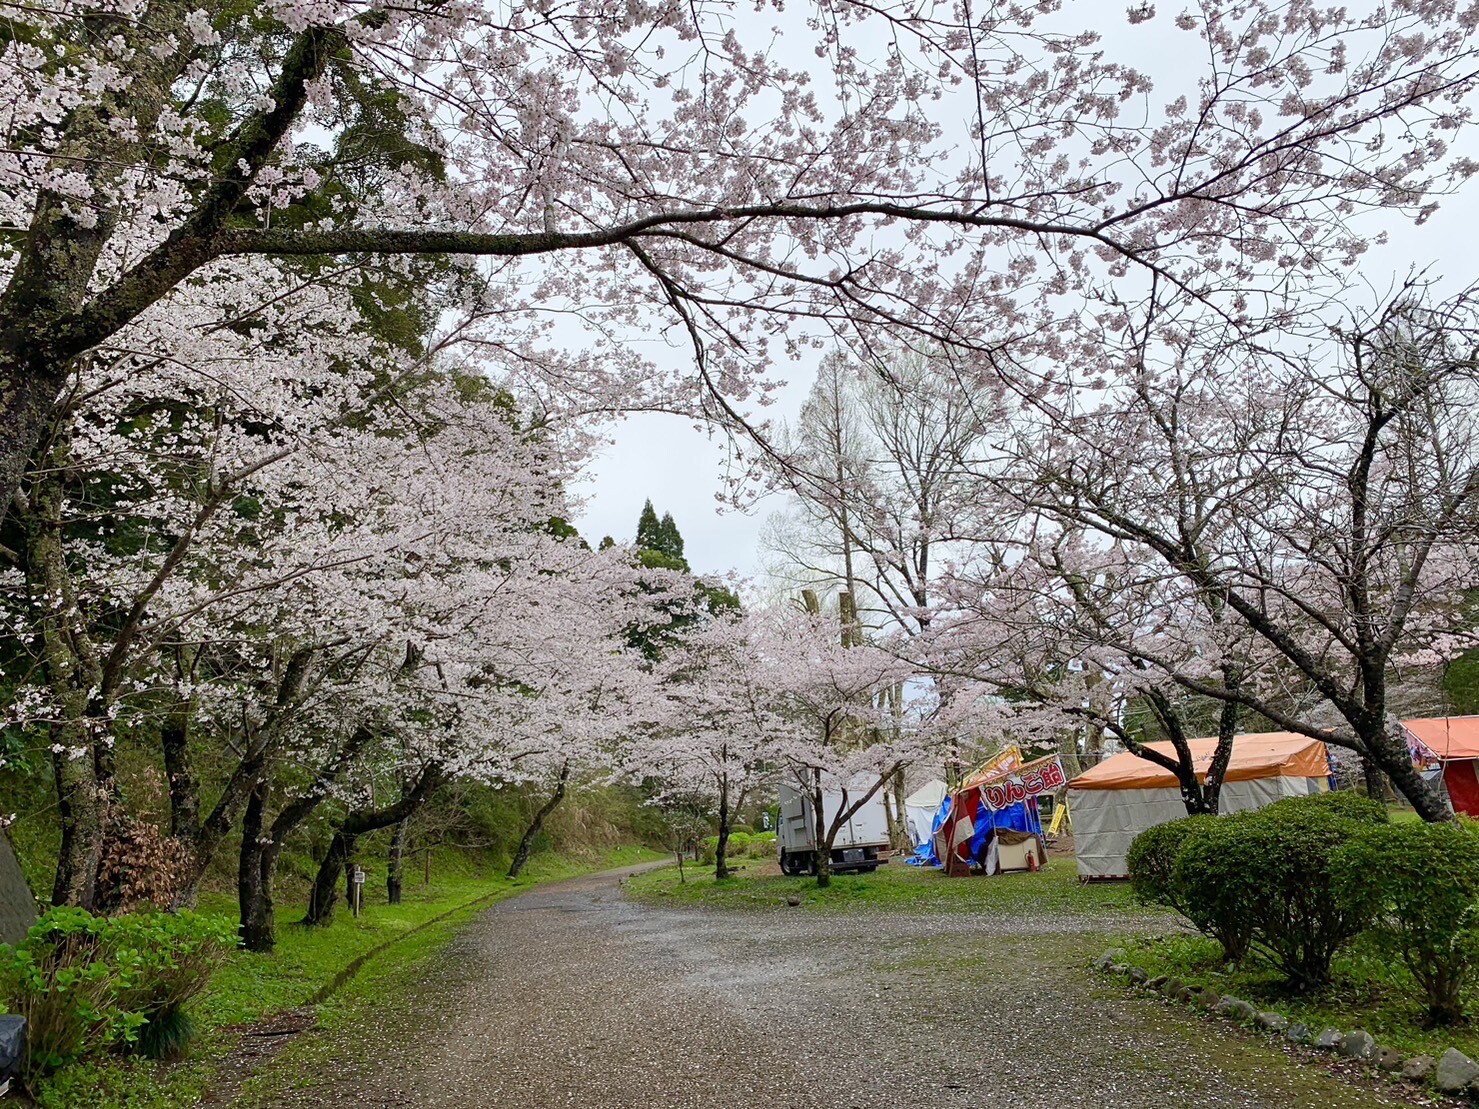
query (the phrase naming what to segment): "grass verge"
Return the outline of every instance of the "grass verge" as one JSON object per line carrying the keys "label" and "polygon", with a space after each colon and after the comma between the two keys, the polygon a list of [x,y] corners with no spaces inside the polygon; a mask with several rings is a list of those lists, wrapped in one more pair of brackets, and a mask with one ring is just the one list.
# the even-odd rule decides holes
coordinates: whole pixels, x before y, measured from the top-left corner
{"label": "grass verge", "polygon": [[[1364,1029],[1382,1043],[1407,1055],[1426,1054],[1440,1056],[1447,1047],[1456,1047],[1472,1057],[1479,1057],[1479,1031],[1472,1024],[1444,1029],[1423,1028],[1424,1007],[1419,990],[1408,971],[1358,939],[1334,959],[1332,984],[1315,993],[1293,994],[1276,971],[1252,956],[1236,967],[1221,964],[1219,944],[1199,935],[1170,934],[1128,941],[1126,960],[1147,970],[1153,976],[1165,973],[1197,989],[1208,985],[1222,994],[1245,999],[1259,1008],[1281,1012],[1293,1022],[1304,1022],[1315,1035],[1325,1028]],[[1479,989],[1469,989],[1468,1011],[1479,1014]]]}
{"label": "grass verge", "polygon": [[712,869],[686,868],[686,883],[675,868],[649,872],[629,880],[625,885],[628,895],[651,904],[677,904],[760,910],[786,904],[789,897],[800,897],[802,908],[825,912],[863,907],[907,911],[1064,912],[1097,915],[1133,912],[1144,916],[1147,910],[1132,901],[1127,885],[1116,883],[1080,884],[1073,860],[1059,858],[1037,873],[1010,874],[991,878],[946,878],[941,872],[892,862],[869,874],[835,874],[828,889],[817,889],[815,878],[779,876],[770,860],[748,859],[736,863],[736,875],[722,882],[715,880]]}
{"label": "grass verge", "polygon": [[[293,923],[279,923],[277,950],[267,955],[239,951],[219,970],[194,1010],[202,1032],[188,1061],[171,1065],[124,1059],[106,1059],[76,1064],[51,1077],[36,1093],[39,1109],[175,1109],[196,1104],[210,1086],[219,1059],[232,1043],[231,1027],[306,1005],[356,960],[371,954],[360,977],[368,984],[384,980],[384,971],[413,964],[447,941],[457,926],[488,905],[537,885],[602,870],[663,859],[663,854],[629,846],[579,859],[551,854],[535,856],[518,880],[480,875],[477,865],[453,858],[438,859],[437,876],[430,884],[409,884],[401,905],[389,906],[367,892],[367,908],[357,919],[341,907],[330,926],[310,929]],[[203,897],[200,911],[235,920],[235,905],[228,897]],[[315,1007],[321,1019],[330,1020],[339,1010],[336,994]],[[280,909],[281,921],[293,921],[297,904]]]}

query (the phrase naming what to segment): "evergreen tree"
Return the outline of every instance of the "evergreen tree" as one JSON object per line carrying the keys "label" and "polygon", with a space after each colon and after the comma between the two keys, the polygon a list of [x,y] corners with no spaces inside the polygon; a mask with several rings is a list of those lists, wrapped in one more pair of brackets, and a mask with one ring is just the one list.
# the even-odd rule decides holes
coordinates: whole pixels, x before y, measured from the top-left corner
{"label": "evergreen tree", "polygon": [[638,550],[660,550],[662,541],[662,525],[649,498],[645,502],[638,521],[634,545]]}
{"label": "evergreen tree", "polygon": [[670,513],[665,513],[659,523],[658,535],[656,549],[673,558],[682,561],[685,568],[687,564],[684,554],[684,542]]}

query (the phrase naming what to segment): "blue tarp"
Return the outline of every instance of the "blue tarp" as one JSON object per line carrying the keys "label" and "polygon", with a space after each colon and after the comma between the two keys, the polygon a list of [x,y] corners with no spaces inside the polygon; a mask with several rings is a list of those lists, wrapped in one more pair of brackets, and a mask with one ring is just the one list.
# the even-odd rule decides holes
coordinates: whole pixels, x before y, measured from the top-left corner
{"label": "blue tarp", "polygon": [[[1036,798],[1030,798],[999,810],[994,810],[980,801],[979,790],[974,796],[978,803],[973,818],[974,831],[970,843],[970,857],[977,863],[984,861],[991,837],[997,828],[1042,835],[1043,830]],[[951,811],[952,797],[946,796],[932,823],[930,836],[906,861],[907,865],[937,867],[943,864],[935,852],[934,843],[935,835],[946,821]]]}

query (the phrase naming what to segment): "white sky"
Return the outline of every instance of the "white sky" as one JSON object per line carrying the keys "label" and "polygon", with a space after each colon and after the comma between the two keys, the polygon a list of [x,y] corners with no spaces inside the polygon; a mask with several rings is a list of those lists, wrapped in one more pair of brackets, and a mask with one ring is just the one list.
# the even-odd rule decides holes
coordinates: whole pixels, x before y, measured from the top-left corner
{"label": "white sky", "polygon": [[[725,445],[722,436],[708,437],[682,417],[641,413],[613,429],[614,443],[591,464],[587,480],[575,491],[587,501],[575,523],[592,544],[608,533],[621,542],[632,539],[643,502],[650,497],[658,513],[671,512],[684,538],[686,555],[696,573],[757,576],[762,558],[758,543],[767,517],[783,505],[775,495],[742,512],[721,502]],[[1395,221],[1386,223],[1392,241],[1367,253],[1358,270],[1375,291],[1368,298],[1372,304],[1414,268],[1427,268],[1429,277],[1440,278],[1439,291],[1452,292],[1479,280],[1479,261],[1475,258],[1479,224],[1472,209],[1479,185],[1471,185],[1465,192],[1446,198],[1438,212],[1422,227]],[[762,414],[773,421],[794,418],[809,390],[816,370],[814,361],[807,364],[787,364],[778,372],[789,384]],[[1123,6],[1113,7],[1117,17],[1102,29],[1115,54],[1153,72],[1154,39],[1148,36],[1123,37]],[[1166,89],[1196,78],[1195,62],[1184,71],[1158,74],[1151,102],[1160,103]],[[1472,133],[1463,146],[1478,146]],[[1371,224],[1362,229],[1373,234],[1379,225]]]}

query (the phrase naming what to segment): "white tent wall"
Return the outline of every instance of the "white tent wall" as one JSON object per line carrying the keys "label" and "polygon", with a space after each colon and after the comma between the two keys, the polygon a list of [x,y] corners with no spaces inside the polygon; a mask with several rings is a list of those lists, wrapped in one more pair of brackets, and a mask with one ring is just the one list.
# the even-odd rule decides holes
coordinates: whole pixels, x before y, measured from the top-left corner
{"label": "white tent wall", "polygon": [[926,808],[911,806],[906,806],[906,816],[911,844],[916,847],[930,837],[934,818],[938,811],[938,805],[934,808]]}
{"label": "white tent wall", "polygon": [[[1128,876],[1127,854],[1137,834],[1151,827],[1187,816],[1178,788],[1108,789],[1071,790],[1069,799],[1079,878],[1115,878]],[[1328,789],[1326,778],[1278,776],[1223,783],[1218,811],[1224,814],[1258,809],[1284,797],[1300,796]]]}

